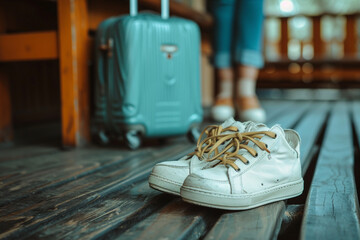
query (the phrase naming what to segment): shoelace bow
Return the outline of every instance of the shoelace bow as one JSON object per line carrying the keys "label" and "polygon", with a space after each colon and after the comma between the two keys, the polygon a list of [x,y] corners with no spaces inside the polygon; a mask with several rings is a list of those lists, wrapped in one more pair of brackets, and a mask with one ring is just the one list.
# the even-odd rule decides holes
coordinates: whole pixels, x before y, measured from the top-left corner
{"label": "shoelace bow", "polygon": [[[214,125],[209,125],[202,131],[199,137],[197,142],[197,146],[194,152],[188,154],[189,158],[188,159],[195,155],[200,159],[202,160],[204,156],[205,153],[210,153],[214,152],[216,156],[219,152],[217,148],[221,145],[219,145],[218,144],[216,148],[213,147],[219,139],[222,139],[223,137],[228,135],[229,134],[221,135],[220,134],[228,131],[232,132],[236,132],[238,131],[237,127],[233,126],[228,127],[224,128],[222,126]],[[207,135],[206,136],[203,140],[202,141],[203,136]]]}
{"label": "shoelace bow", "polygon": [[[257,151],[253,147],[248,146],[248,142],[251,141],[261,149],[270,153],[269,149],[268,149],[266,144],[260,141],[263,136],[266,135],[272,138],[276,138],[276,133],[269,131],[260,131],[256,132],[236,133],[218,136],[220,137],[212,147],[208,153],[210,155],[212,151],[216,151],[220,145],[225,143],[226,141],[231,140],[227,146],[223,150],[219,152],[218,151],[210,158],[206,161],[220,160],[222,164],[226,165],[230,165],[232,167],[237,171],[241,170],[235,163],[236,160],[239,159],[245,164],[249,164],[249,161],[243,156],[237,153],[240,149],[244,149],[248,151],[253,157],[257,157],[258,155]],[[233,146],[234,148],[231,152],[230,150]]]}

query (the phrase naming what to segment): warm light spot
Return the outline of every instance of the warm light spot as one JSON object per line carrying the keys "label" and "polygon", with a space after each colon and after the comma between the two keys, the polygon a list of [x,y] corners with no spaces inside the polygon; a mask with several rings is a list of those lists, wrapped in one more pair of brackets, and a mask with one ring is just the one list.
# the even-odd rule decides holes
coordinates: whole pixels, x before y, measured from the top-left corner
{"label": "warm light spot", "polygon": [[304,63],[302,67],[302,71],[306,74],[308,74],[312,73],[314,69],[312,64],[310,63]]}
{"label": "warm light spot", "polygon": [[291,63],[288,68],[288,71],[293,74],[296,74],[300,72],[301,70],[301,68],[299,64],[297,63]]}
{"label": "warm light spot", "polygon": [[294,5],[292,1],[290,0],[282,0],[280,3],[280,10],[284,12],[289,13],[293,11],[294,9]]}

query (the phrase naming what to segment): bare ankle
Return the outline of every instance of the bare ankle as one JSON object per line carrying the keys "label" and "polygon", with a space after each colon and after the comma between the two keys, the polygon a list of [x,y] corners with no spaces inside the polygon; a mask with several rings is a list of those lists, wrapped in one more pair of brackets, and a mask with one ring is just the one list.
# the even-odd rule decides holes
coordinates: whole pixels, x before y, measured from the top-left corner
{"label": "bare ankle", "polygon": [[217,99],[231,99],[233,98],[234,86],[233,81],[234,73],[232,68],[222,68],[220,69],[216,69],[215,71],[217,82]]}
{"label": "bare ankle", "polygon": [[256,86],[256,82],[258,74],[258,69],[252,66],[238,65],[236,68],[237,78],[236,85],[236,94],[238,98],[243,97],[256,97],[256,92],[255,94]]}
{"label": "bare ankle", "polygon": [[216,79],[218,79],[220,81],[229,81],[234,79],[234,72],[232,68],[219,68],[215,69],[215,75]]}
{"label": "bare ankle", "polygon": [[259,70],[258,68],[251,66],[241,65],[237,65],[236,68],[236,78],[238,79],[242,78],[251,79],[255,81],[256,81],[258,76]]}

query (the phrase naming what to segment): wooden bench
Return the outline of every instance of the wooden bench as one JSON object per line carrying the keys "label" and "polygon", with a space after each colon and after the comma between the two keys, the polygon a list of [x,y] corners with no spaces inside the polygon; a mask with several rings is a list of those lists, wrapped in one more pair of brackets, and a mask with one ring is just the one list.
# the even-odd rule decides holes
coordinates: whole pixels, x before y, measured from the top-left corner
{"label": "wooden bench", "polygon": [[280,201],[245,211],[224,211],[192,205],[184,202],[179,198],[150,189],[147,182],[148,175],[155,163],[167,160],[176,159],[193,150],[193,146],[184,138],[169,139],[165,144],[150,141],[141,150],[133,152],[118,147],[102,148],[95,147],[64,152],[51,148],[47,149],[41,148],[36,149],[18,148],[3,151],[0,155],[0,239],[37,238],[66,239],[93,239],[97,238],[112,239],[285,239],[291,238],[312,239],[360,239],[359,210],[357,193],[359,188],[359,169],[360,101],[347,101],[339,102],[317,101],[279,101],[270,100],[262,102],[269,116],[268,125],[279,123],[285,128],[293,128],[299,132],[302,138],[301,151],[301,161],[305,184],[304,193],[299,197],[285,201]]}

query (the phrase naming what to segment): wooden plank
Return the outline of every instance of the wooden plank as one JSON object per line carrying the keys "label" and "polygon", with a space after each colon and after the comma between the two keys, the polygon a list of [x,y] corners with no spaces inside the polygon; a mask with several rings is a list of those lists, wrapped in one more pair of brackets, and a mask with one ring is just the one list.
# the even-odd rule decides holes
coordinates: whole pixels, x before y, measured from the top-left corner
{"label": "wooden plank", "polygon": [[59,47],[61,94],[62,131],[62,141],[64,146],[84,146],[90,139],[90,137],[89,92],[88,64],[90,47],[88,33],[88,21],[86,0],[65,0],[61,1],[57,1],[58,10],[59,40]]}
{"label": "wooden plank", "polygon": [[0,67],[0,143],[8,143],[12,141],[13,139],[12,115],[11,107],[10,90],[10,86],[8,76],[6,71],[4,67]]}
{"label": "wooden plank", "polygon": [[322,146],[306,203],[302,225],[301,234],[301,239],[360,239],[360,230],[358,201],[354,176],[354,152],[351,125],[348,107],[346,103],[342,102],[335,105],[330,117],[325,134]]}
{"label": "wooden plank", "polygon": [[310,109],[311,105],[311,103],[307,101],[299,101],[294,103],[296,105],[286,111],[278,113],[278,115],[274,118],[267,121],[268,126],[271,127],[276,124],[280,124],[283,128],[289,128],[293,127],[303,114]]}
{"label": "wooden plank", "polygon": [[129,161],[133,158],[143,156],[156,149],[152,148],[148,148],[136,152],[106,149],[90,149],[53,154],[14,161],[10,162],[0,163],[1,172],[0,175],[1,186],[0,199],[0,207],[13,202],[25,198],[42,191],[53,188],[96,172],[111,167],[120,167],[124,161]]}
{"label": "wooden plank", "polygon": [[[56,238],[60,239],[65,238],[71,233],[71,237],[79,239],[99,238],[100,237],[108,239],[161,239],[161,237],[167,237],[170,239],[197,239],[204,230],[208,227],[210,222],[219,215],[219,211],[214,209],[209,209],[188,204],[173,196],[159,192],[150,188],[146,179],[130,190],[123,193],[112,195],[108,197],[103,201],[89,207],[79,209],[76,214],[69,218],[64,219],[54,225],[47,227],[46,232],[40,232],[29,236],[29,238]],[[178,224],[180,219],[182,219],[181,224]],[[161,210],[155,213],[153,212]]]}
{"label": "wooden plank", "polygon": [[124,232],[123,233],[119,227],[106,235],[105,238],[112,239],[182,239],[186,240],[199,239],[213,221],[217,219],[221,211],[193,205],[184,202],[179,198],[177,198],[167,205],[158,212],[143,220]]}
{"label": "wooden plank", "polygon": [[355,128],[358,140],[359,143],[360,141],[360,101],[354,101],[352,104],[352,115]]}
{"label": "wooden plank", "polygon": [[15,238],[20,236],[24,237],[37,231],[50,224],[54,224],[62,218],[71,216],[83,207],[87,207],[91,204],[95,204],[104,200],[111,194],[121,193],[136,183],[146,179],[154,164],[161,161],[170,160],[179,154],[183,155],[188,153],[191,144],[182,142],[166,148],[152,151],[144,156],[133,157],[130,161],[125,161],[118,167],[104,168],[97,172],[78,179],[75,179],[55,188],[46,189],[20,201],[13,202],[0,208],[0,221],[2,224],[2,231],[0,234],[0,238]]}
{"label": "wooden plank", "polygon": [[261,100],[261,104],[265,111],[267,116],[267,122],[271,122],[273,118],[275,118],[279,115],[283,114],[283,115],[292,108],[295,107],[296,102],[294,101],[290,101],[272,100]]}
{"label": "wooden plank", "polygon": [[0,34],[0,62],[17,61],[47,60],[54,59],[58,59],[58,52],[57,31],[46,31],[44,32],[21,33],[11,34]]}
{"label": "wooden plank", "polygon": [[301,138],[300,158],[303,172],[306,172],[311,160],[308,158],[312,155],[311,153],[314,148],[316,140],[319,136],[321,129],[324,123],[327,119],[328,111],[329,113],[330,106],[328,102],[322,102],[318,103],[312,104],[312,110],[305,116],[303,118],[299,124],[294,128],[299,134]]}
{"label": "wooden plank", "polygon": [[[0,206],[4,204],[4,201],[8,202],[10,200],[16,199],[16,197],[24,197],[28,194],[32,194],[50,187],[57,186],[74,178],[78,178],[110,166],[115,165],[132,158],[147,154],[152,151],[158,151],[174,144],[179,144],[179,141],[183,141],[183,137],[178,139],[172,139],[166,143],[162,143],[161,146],[153,144],[149,147],[143,147],[137,151],[133,151],[115,148],[99,148],[95,147],[70,151],[65,151],[59,152],[59,149],[53,149],[46,154],[46,152],[39,155],[8,160],[0,162],[0,180],[2,184],[0,195]],[[6,196],[6,198],[1,198],[1,196]],[[15,150],[19,148],[11,148]]]}
{"label": "wooden plank", "polygon": [[240,239],[243,237],[247,239],[273,239],[274,229],[281,225],[280,224],[283,214],[285,210],[285,201],[280,201],[278,202],[266,205],[253,209],[245,211],[227,213],[222,215],[210,232],[206,235],[205,239]]}
{"label": "wooden plank", "polygon": [[[276,238],[280,230],[281,223],[285,208],[285,201],[279,201],[247,211],[234,212],[221,216],[209,233],[207,234],[205,239],[235,239],[244,236],[248,239],[271,239]],[[313,104],[313,109],[305,115],[300,123],[295,128],[299,133],[302,138],[302,143],[306,144],[305,149],[302,151],[301,160],[303,164],[310,151],[308,146],[312,143],[314,143],[320,131],[321,126],[324,122],[327,111],[326,104],[319,103],[321,104]],[[282,120],[282,115],[279,118],[273,121],[282,121],[285,128],[289,127],[293,124],[294,118],[290,121]],[[307,133],[309,129],[309,122],[313,127],[311,133]],[[299,108],[287,113],[289,116],[299,109]],[[303,176],[305,175],[306,169],[303,168]],[[225,229],[232,229],[232,231],[228,231]]]}
{"label": "wooden plank", "polygon": [[15,161],[13,160],[21,159],[42,155],[55,153],[60,151],[59,147],[48,146],[44,146],[38,145],[40,146],[25,146],[17,147],[19,146],[13,147],[5,147],[1,149],[0,160],[0,162]]}
{"label": "wooden plank", "polygon": [[64,239],[68,238],[75,239],[96,239],[120,224],[122,231],[130,225],[143,220],[152,213],[162,208],[167,202],[172,200],[174,197],[159,192],[149,188],[147,181],[137,184],[129,190],[122,193],[112,194],[96,204],[91,204],[83,208],[78,209],[75,215],[69,217],[65,217],[55,224],[47,227],[45,231],[40,231],[33,233],[26,238],[31,239],[47,239]]}

